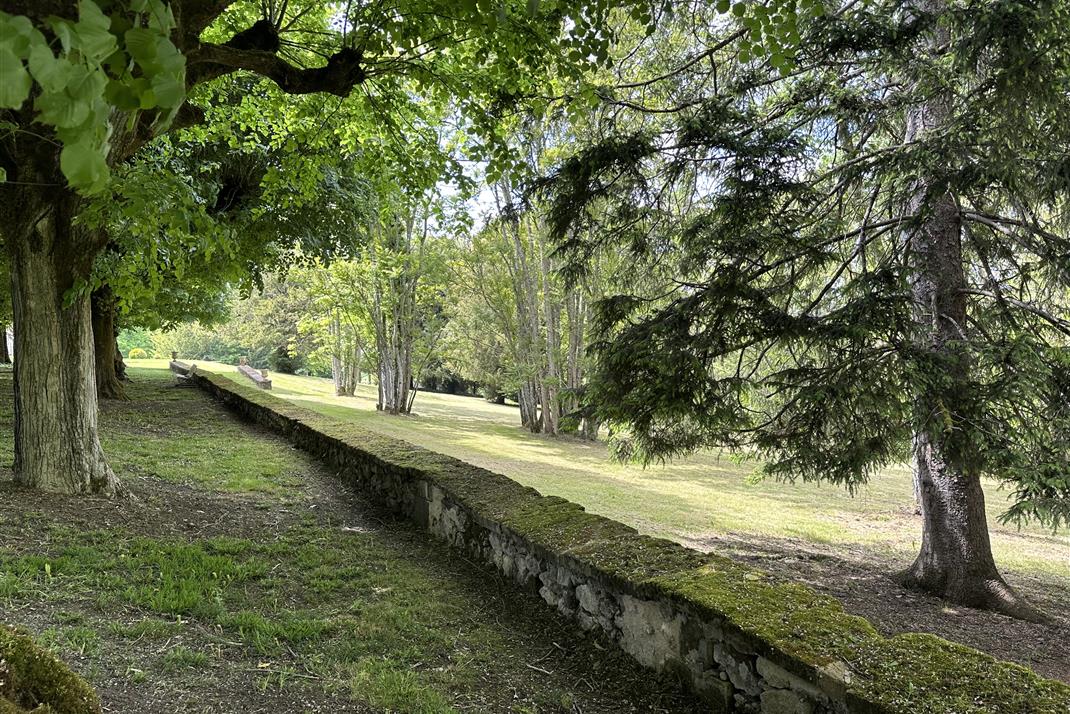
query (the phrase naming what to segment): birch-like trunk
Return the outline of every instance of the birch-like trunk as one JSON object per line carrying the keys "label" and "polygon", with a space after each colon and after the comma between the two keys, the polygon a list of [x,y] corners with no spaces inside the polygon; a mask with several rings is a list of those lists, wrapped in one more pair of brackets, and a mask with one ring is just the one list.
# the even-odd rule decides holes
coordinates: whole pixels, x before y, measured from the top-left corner
{"label": "birch-like trunk", "polygon": [[537,225],[533,225],[531,231],[538,234],[538,241],[541,272],[541,283],[543,299],[544,337],[543,351],[545,356],[542,384],[543,433],[554,435],[558,433],[561,410],[560,395],[561,376],[558,361],[558,352],[560,344],[559,328],[561,309],[561,304],[555,297],[553,269],[549,250],[545,242],[545,237]]}

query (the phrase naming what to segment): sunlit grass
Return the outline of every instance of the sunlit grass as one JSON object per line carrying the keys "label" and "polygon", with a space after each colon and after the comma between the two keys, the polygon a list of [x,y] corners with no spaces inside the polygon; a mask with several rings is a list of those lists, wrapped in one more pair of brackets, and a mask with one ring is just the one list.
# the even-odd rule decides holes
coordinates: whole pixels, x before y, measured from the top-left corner
{"label": "sunlit grass", "polygon": [[[331,380],[272,373],[273,393],[327,415],[355,422],[363,427],[431,449],[507,475],[546,494],[559,495],[584,505],[589,510],[630,524],[645,532],[692,542],[708,535],[797,539],[820,544],[861,546],[906,564],[920,546],[921,520],[914,515],[910,471],[903,466],[887,468],[853,496],[840,487],[811,483],[751,482],[755,465],[737,462],[726,455],[706,453],[647,468],[612,462],[605,446],[567,438],[550,438],[529,434],[520,427],[516,407],[492,404],[477,398],[419,392],[411,417],[395,417],[375,411],[375,385],[361,385],[355,398],[334,396]],[[999,524],[998,517],[1007,507],[1010,494],[990,482],[985,489],[995,557],[1003,568],[1070,576],[1070,538],[1031,524],[1020,530]],[[200,367],[241,380],[234,366],[199,362]],[[132,361],[136,364],[166,367],[166,360]]]}
{"label": "sunlit grass", "polygon": [[[99,689],[107,705],[116,692],[140,688],[157,702],[175,701],[174,708],[141,708],[137,711],[246,711],[241,694],[250,689],[311,701],[326,697],[342,704],[336,711],[367,710],[438,714],[460,711],[567,711],[554,703],[576,696],[590,713],[622,711],[621,702],[637,701],[638,710],[653,711],[648,702],[683,699],[671,678],[639,679],[623,654],[597,646],[524,595],[409,526],[365,505],[336,500],[335,482],[314,458],[267,431],[241,422],[198,390],[174,386],[167,371],[131,365],[130,400],[102,403],[101,432],[110,463],[136,494],[136,501],[90,502],[84,521],[68,499],[34,501],[32,492],[13,489],[0,514],[0,610],[6,623],[28,627]],[[233,709],[211,708],[204,684],[239,695]],[[0,405],[0,440],[12,440],[9,395]],[[554,653],[553,671],[526,666]],[[299,711],[281,704],[278,711]]]}

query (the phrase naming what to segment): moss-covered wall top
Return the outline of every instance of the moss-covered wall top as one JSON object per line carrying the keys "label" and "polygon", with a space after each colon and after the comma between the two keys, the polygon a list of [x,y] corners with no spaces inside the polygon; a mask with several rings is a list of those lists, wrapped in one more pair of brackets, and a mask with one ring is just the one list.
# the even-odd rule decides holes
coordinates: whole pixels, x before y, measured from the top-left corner
{"label": "moss-covered wall top", "polygon": [[402,477],[434,484],[485,526],[518,535],[542,553],[566,560],[570,567],[593,575],[636,597],[664,602],[724,628],[757,655],[810,682],[823,682],[825,692],[838,690],[840,705],[848,710],[940,714],[982,712],[1025,714],[1070,714],[1070,686],[1041,678],[1030,670],[924,633],[882,637],[867,620],[846,613],[839,602],[801,585],[774,583],[759,572],[714,554],[703,554],[669,541],[645,536],[618,522],[585,512],[582,507],[559,498],[545,496],[504,476],[307,410],[277,397],[217,375],[199,373],[194,380],[245,415],[285,434],[315,433],[321,443],[352,450]]}

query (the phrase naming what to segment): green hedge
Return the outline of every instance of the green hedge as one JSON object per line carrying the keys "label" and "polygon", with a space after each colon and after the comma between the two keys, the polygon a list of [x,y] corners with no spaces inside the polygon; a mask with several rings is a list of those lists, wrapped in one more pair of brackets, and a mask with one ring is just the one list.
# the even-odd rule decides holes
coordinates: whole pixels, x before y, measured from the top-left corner
{"label": "green hedge", "polygon": [[[482,520],[497,522],[545,553],[569,560],[646,598],[668,600],[714,621],[726,620],[729,628],[757,651],[812,682],[846,666],[851,676],[843,682],[842,696],[852,711],[899,712],[906,714],[1070,714],[1070,685],[1042,678],[1031,670],[925,633],[883,637],[867,620],[845,613],[840,602],[802,585],[771,583],[764,574],[717,555],[700,553],[670,541],[644,536],[624,524],[585,512],[582,507],[557,497],[547,497],[504,476],[313,412],[250,386],[214,374],[198,373],[199,382],[245,415],[310,446],[318,444],[323,452],[340,444],[407,475],[433,483]],[[316,442],[300,435],[308,430],[320,436]]]}

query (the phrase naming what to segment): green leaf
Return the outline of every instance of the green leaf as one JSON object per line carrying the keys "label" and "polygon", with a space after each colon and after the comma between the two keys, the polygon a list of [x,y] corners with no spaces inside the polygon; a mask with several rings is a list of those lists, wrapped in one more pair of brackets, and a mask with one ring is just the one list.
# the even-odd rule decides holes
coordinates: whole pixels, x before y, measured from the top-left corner
{"label": "green leaf", "polygon": [[73,42],[73,25],[68,21],[56,18],[57,19],[50,19],[49,22],[54,34],[59,38],[64,52],[66,53],[70,52]]}
{"label": "green leaf", "polygon": [[0,167],[0,183],[6,182],[7,178],[7,174],[5,169],[2,167]]}
{"label": "green leaf", "polygon": [[0,47],[0,108],[19,109],[28,97],[32,86],[32,79],[19,58],[8,47]]}
{"label": "green leaf", "polygon": [[87,60],[94,63],[99,62],[111,55],[117,47],[116,37],[110,33],[110,20],[92,0],[82,0],[79,4],[79,22],[75,25],[77,45]]}
{"label": "green leaf", "polygon": [[105,91],[105,98],[111,104],[122,110],[130,111],[138,109],[140,105],[138,95],[133,91],[131,87],[124,83],[116,80],[109,81]]}
{"label": "green leaf", "polygon": [[60,154],[60,168],[72,186],[80,189],[85,193],[96,193],[106,185],[109,173],[104,154],[105,147],[99,148],[84,142],[79,142],[65,145]]}
{"label": "green leaf", "polygon": [[151,82],[157,104],[162,107],[177,107],[182,103],[185,97],[185,87],[183,82],[173,76],[165,74],[154,76]]}
{"label": "green leaf", "polygon": [[133,28],[124,33],[124,39],[127,51],[141,66],[154,63],[157,56],[157,41],[158,35],[150,30],[143,28]]}
{"label": "green leaf", "polygon": [[14,16],[0,12],[0,47],[7,47],[18,57],[25,58],[32,46],[46,43],[44,36],[36,29],[28,18],[20,15]]}
{"label": "green leaf", "polygon": [[71,76],[72,65],[66,60],[56,58],[47,45],[36,45],[30,50],[28,62],[29,69],[35,79],[46,92],[61,92],[67,85]]}
{"label": "green leaf", "polygon": [[60,128],[71,128],[81,125],[89,115],[90,102],[84,99],[74,98],[65,92],[45,92],[38,96],[35,102],[35,108],[44,122]]}

